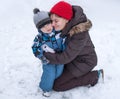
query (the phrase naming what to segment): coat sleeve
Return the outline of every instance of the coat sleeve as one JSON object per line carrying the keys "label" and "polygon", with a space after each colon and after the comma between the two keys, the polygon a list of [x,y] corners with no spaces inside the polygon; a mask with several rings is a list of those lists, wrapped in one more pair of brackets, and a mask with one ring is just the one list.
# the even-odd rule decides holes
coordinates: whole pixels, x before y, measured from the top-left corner
{"label": "coat sleeve", "polygon": [[[80,33],[83,35],[76,34],[76,35],[72,37],[67,46],[65,50],[61,53],[53,53],[55,54],[51,53],[44,53],[45,57],[49,60],[51,64],[66,64],[70,62],[76,58],[79,54],[79,53],[83,53],[81,52],[83,48],[86,44],[88,39],[87,40],[86,33]],[[78,37],[79,35],[79,39]]]}
{"label": "coat sleeve", "polygon": [[42,43],[38,40],[38,36],[36,36],[33,43],[32,47],[33,55],[34,53],[35,57],[40,58],[43,56],[43,50],[41,48]]}

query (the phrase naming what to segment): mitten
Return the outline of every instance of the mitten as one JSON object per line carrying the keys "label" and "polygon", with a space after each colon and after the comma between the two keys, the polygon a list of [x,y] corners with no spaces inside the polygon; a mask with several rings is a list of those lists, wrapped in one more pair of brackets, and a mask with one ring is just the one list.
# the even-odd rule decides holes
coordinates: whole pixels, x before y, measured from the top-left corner
{"label": "mitten", "polygon": [[42,56],[41,59],[42,63],[45,65],[49,63],[49,60],[44,56]]}
{"label": "mitten", "polygon": [[55,51],[47,45],[45,44],[44,44],[40,47],[42,47],[43,51],[48,52],[55,53]]}

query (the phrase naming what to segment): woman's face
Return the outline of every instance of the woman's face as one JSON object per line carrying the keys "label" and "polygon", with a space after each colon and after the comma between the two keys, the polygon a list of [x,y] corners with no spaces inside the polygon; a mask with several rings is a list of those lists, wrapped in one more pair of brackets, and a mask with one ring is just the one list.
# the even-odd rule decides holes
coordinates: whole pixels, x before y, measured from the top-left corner
{"label": "woman's face", "polygon": [[52,25],[55,29],[57,31],[63,30],[66,25],[68,22],[69,21],[65,19],[56,15],[57,14],[51,14],[50,17],[52,21]]}

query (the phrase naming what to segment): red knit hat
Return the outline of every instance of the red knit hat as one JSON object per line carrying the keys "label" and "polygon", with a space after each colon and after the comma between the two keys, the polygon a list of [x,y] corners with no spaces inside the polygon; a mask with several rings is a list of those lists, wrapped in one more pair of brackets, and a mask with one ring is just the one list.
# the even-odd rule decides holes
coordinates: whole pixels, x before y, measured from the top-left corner
{"label": "red knit hat", "polygon": [[50,13],[53,13],[68,20],[70,20],[72,18],[73,14],[72,5],[69,4],[69,3],[62,1],[59,2],[52,7],[50,11]]}

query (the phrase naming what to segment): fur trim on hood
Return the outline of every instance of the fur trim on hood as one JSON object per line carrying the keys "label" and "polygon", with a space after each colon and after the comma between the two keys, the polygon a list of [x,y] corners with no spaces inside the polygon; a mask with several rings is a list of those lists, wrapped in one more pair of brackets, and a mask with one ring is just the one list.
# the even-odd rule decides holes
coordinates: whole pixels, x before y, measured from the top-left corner
{"label": "fur trim on hood", "polygon": [[69,32],[70,36],[74,35],[75,34],[80,33],[85,31],[89,31],[92,26],[92,23],[88,18],[87,21],[83,23],[79,23],[78,25],[73,26],[71,30]]}

